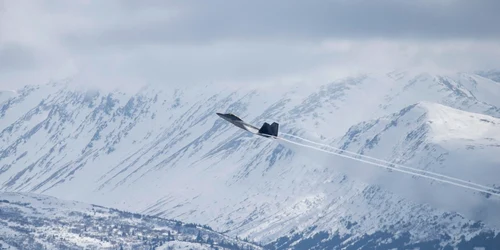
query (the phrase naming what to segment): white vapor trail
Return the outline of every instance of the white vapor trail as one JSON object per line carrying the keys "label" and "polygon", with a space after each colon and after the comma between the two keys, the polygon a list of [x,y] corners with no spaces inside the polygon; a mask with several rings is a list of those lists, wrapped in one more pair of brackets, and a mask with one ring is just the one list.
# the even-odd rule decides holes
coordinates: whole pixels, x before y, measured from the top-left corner
{"label": "white vapor trail", "polygon": [[280,133],[283,135],[295,138],[309,143],[328,148],[342,152],[349,153],[349,154],[376,161],[387,164],[390,164],[397,167],[410,170],[432,175],[462,183],[488,190],[494,190],[494,188],[483,185],[468,181],[441,174],[436,173],[429,171],[424,170],[405,166],[400,164],[393,163],[388,161],[360,154],[355,152],[342,149],[338,148],[325,144],[318,143],[301,137],[284,133]]}
{"label": "white vapor trail", "polygon": [[308,145],[303,144],[286,139],[281,137],[277,137],[277,139],[293,144],[304,147],[316,150],[330,154],[335,155],[342,157],[352,159],[361,162],[366,163],[371,165],[393,170],[408,174],[422,177],[449,184],[468,189],[486,193],[495,196],[500,197],[500,193],[496,193],[486,190],[465,185],[451,181],[445,180],[430,176],[409,171],[393,167],[386,165],[365,160],[346,155],[322,149]]}

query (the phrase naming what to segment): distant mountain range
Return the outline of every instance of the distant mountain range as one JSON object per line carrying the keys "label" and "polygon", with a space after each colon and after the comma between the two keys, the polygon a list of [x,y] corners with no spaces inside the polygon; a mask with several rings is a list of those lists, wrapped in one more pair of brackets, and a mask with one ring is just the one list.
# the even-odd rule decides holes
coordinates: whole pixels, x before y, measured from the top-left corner
{"label": "distant mountain range", "polygon": [[284,249],[363,248],[388,248],[399,245],[427,249],[498,243],[500,200],[479,192],[386,170],[308,149],[254,137],[219,118],[215,112],[230,112],[257,126],[265,122],[279,122],[281,132],[420,169],[427,170],[498,188],[500,169],[500,86],[496,71],[440,75],[397,71],[386,74],[367,74],[338,79],[323,85],[308,83],[259,87],[244,86],[229,88],[208,85],[202,88],[171,89],[167,87],[149,86],[136,93],[108,92],[60,83],[26,87],[15,91],[0,92],[0,191],[50,195],[65,200],[74,200],[152,216],[206,225],[228,237],[247,238],[268,248]]}

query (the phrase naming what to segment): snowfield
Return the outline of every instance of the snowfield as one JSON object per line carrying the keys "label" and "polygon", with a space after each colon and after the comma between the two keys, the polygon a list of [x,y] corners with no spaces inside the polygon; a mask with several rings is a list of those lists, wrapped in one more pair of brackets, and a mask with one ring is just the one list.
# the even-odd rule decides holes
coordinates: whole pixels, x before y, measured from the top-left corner
{"label": "snowfield", "polygon": [[475,191],[369,166],[359,162],[297,146],[252,136],[219,118],[215,112],[230,112],[257,126],[265,122],[278,122],[282,132],[412,167],[449,175],[496,188],[500,187],[497,176],[500,172],[500,84],[484,75],[465,73],[443,75],[409,72],[391,72],[387,74],[370,74],[338,79],[326,84],[300,83],[273,88],[247,87],[235,89],[215,85],[197,89],[173,89],[149,86],[136,93],[110,92],[74,87],[69,82],[27,87],[19,90],[0,105],[0,191],[27,192],[49,195],[66,200],[75,200],[140,213],[207,225],[232,237],[246,238],[280,249],[294,246],[301,248],[312,242],[318,246],[342,246],[355,249],[362,244],[394,244],[434,246],[454,246],[479,239],[492,243],[500,224],[496,211],[500,208],[499,199]]}

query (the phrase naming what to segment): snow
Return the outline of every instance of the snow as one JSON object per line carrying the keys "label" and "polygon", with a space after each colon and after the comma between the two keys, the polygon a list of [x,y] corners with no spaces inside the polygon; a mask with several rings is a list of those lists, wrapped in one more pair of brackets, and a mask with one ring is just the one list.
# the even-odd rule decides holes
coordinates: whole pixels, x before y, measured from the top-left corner
{"label": "snow", "polygon": [[2,104],[13,98],[17,96],[17,92],[14,90],[0,90],[0,104]]}
{"label": "snow", "polygon": [[130,247],[136,249],[148,248],[152,246],[164,247],[165,243],[169,246],[176,245],[182,246],[209,245],[207,241],[197,240],[198,236],[205,240],[209,239],[216,244],[224,242],[248,249],[261,249],[254,244],[236,240],[200,226],[192,227],[179,222],[141,215],[127,213],[102,207],[76,202],[60,200],[53,197],[33,194],[15,193],[0,193],[0,226],[0,239],[3,247],[10,246],[20,247],[24,249],[39,249],[43,246],[49,249],[57,248],[74,249],[88,248],[111,249],[116,249],[122,246],[126,248]]}
{"label": "snow", "polygon": [[[500,162],[494,155],[500,154],[500,139],[498,119],[490,116],[472,113],[455,109],[439,104],[427,102],[421,102],[403,109],[399,112],[356,126],[338,144],[345,149],[362,153],[369,156],[383,159],[419,169],[428,170],[441,174],[488,186],[492,188],[499,184],[494,177],[499,170]],[[379,171],[366,169],[370,173],[363,176],[359,174],[353,174],[369,183],[376,183],[400,195],[422,202],[429,203],[444,210],[453,211],[458,211],[470,218],[487,221],[494,226],[500,223],[493,211],[499,207],[500,203],[498,199],[486,200],[478,195],[470,195],[470,191],[447,185],[393,173],[387,174]],[[360,133],[355,133],[361,127],[365,129]],[[482,212],[477,211],[480,206]]]}
{"label": "snow", "polygon": [[197,243],[183,242],[171,241],[173,242],[168,242],[162,246],[156,249],[160,250],[177,249],[198,249],[203,250],[208,249],[206,250],[214,249],[209,246],[210,245],[205,245]]}
{"label": "snow", "polygon": [[490,116],[463,111],[451,108],[443,105],[431,103],[420,103],[421,107],[427,109],[427,118],[431,128],[433,141],[437,143],[449,140],[467,140],[477,142],[484,142],[494,140],[500,142],[500,119],[495,118]]}
{"label": "snow", "polygon": [[[428,202],[411,192],[426,192],[436,187],[436,183],[422,182],[390,173],[381,178],[381,172],[346,159],[342,159],[256,137],[231,125],[218,117],[215,112],[232,112],[258,127],[264,122],[278,122],[283,133],[295,134],[315,141],[341,146],[373,156],[480,182],[486,185],[498,184],[494,177],[498,175],[498,120],[500,116],[497,100],[498,84],[473,74],[436,75],[424,73],[393,72],[385,75],[362,75],[338,79],[326,84],[300,84],[287,87],[270,87],[219,88],[214,86],[200,89],[147,87],[135,93],[125,93],[78,89],[63,84],[29,88],[21,91],[6,108],[0,122],[0,191],[32,192],[187,221],[210,225],[213,229],[265,242],[276,239],[293,229],[304,230],[312,226],[334,232],[360,234],[403,221],[416,226],[404,229],[427,236],[419,230],[434,223],[444,223],[442,216],[445,211],[456,211],[456,203],[462,201],[463,191],[441,185],[438,192],[448,204]],[[465,200],[475,205],[465,207],[484,206],[490,211],[496,208],[490,199],[476,193],[466,193]],[[451,222],[455,228],[445,227],[439,233],[461,234],[466,231],[460,227],[472,219],[468,217]],[[409,113],[400,117],[399,111],[416,104]],[[385,179],[389,184],[373,190],[372,185],[380,184]],[[358,222],[357,226],[347,229],[345,221]],[[415,139],[406,139],[412,131]],[[411,217],[418,216],[418,224]],[[398,126],[390,125],[397,120]]]}

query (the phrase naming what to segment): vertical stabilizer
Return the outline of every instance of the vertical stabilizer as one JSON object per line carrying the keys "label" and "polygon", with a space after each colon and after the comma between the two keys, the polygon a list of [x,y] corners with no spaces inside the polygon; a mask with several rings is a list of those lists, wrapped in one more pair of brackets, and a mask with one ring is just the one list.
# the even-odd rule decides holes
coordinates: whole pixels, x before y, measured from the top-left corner
{"label": "vertical stabilizer", "polygon": [[259,133],[262,134],[273,136],[278,136],[279,124],[275,122],[271,125],[266,122],[262,126],[259,130]]}

